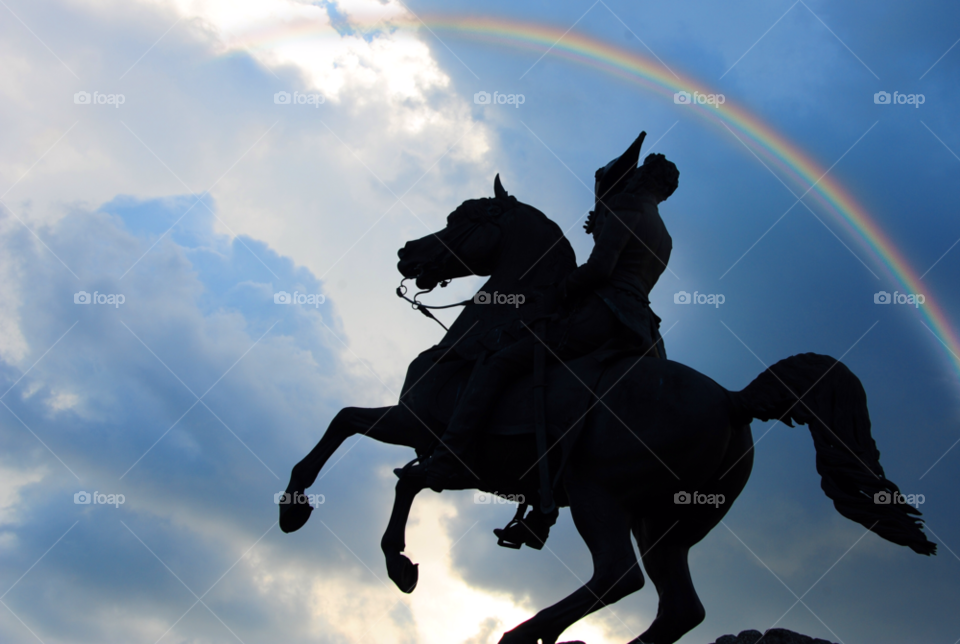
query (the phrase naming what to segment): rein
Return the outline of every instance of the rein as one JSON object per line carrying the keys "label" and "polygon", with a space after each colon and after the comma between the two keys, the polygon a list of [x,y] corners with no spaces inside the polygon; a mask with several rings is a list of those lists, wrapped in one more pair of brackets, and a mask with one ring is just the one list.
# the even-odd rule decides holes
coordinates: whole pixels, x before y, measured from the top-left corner
{"label": "rein", "polygon": [[[436,286],[417,292],[412,299],[407,296],[407,288],[404,283],[409,279],[416,279],[423,271],[422,267],[420,272],[412,278],[403,278],[396,290],[397,296],[409,302],[412,308],[438,323],[446,331],[450,330],[429,311],[433,309],[444,309],[467,305],[472,302],[473,298],[451,304],[445,305],[427,305],[417,300],[420,295],[432,292]],[[440,241],[449,252],[451,246],[457,247],[461,241],[473,234],[480,224],[479,220],[471,219],[468,226],[456,233],[455,238],[448,240],[449,244]],[[501,206],[489,206],[483,220],[488,221],[494,216],[500,216]],[[503,191],[503,197],[507,196],[499,182],[499,174],[495,182],[495,190]],[[452,280],[446,279],[439,282],[441,288],[446,287]],[[438,258],[434,258],[435,263]]]}
{"label": "rein", "polygon": [[[448,332],[450,330],[430,312],[430,309],[445,309],[459,306],[463,306],[472,302],[472,298],[459,302],[446,305],[427,305],[417,300],[420,295],[432,292],[436,286],[423,290],[417,292],[412,299],[407,296],[407,288],[404,283],[409,279],[414,278],[403,278],[396,290],[397,296],[405,300],[411,304],[411,308],[420,312],[428,318],[432,319]],[[442,280],[439,284],[442,289],[449,284],[451,280]]]}

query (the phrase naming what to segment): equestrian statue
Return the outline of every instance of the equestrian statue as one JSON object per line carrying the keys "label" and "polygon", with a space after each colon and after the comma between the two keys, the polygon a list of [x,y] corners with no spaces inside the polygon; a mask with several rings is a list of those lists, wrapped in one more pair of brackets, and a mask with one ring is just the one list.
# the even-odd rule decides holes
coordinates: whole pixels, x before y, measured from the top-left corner
{"label": "equestrian statue", "polygon": [[[924,534],[919,510],[905,504],[876,502],[883,498],[901,499],[898,487],[885,477],[871,432],[865,392],[858,378],[838,359],[808,352],[778,361],[740,391],[730,391],[690,367],[669,360],[648,295],[668,265],[673,243],[657,209],[678,187],[679,171],[664,155],[650,154],[638,168],[643,132],[625,152],[595,173],[595,206],[584,227],[596,242],[588,260],[581,267],[561,229],[541,212],[509,195],[496,176],[493,197],[465,201],[448,216],[445,229],[406,244],[398,253],[402,281],[397,293],[430,318],[430,308],[416,297],[467,275],[490,276],[476,296],[468,301],[441,341],[412,360],[397,406],[344,409],[337,414],[316,447],[294,467],[279,506],[281,530],[288,533],[303,527],[313,510],[305,493],[342,442],[356,434],[416,450],[416,458],[399,470],[394,508],[381,543],[389,576],[403,593],[415,590],[418,568],[403,554],[405,526],[415,497],[421,490],[475,489],[525,500],[508,526],[494,531],[503,547],[542,549],[561,507],[567,507],[593,558],[594,574],[580,589],[504,634],[499,644],[555,644],[564,630],[583,617],[636,591],[645,584],[630,538],[636,539],[644,569],[656,587],[660,603],[655,620],[632,644],[671,644],[702,622],[706,614],[691,581],[687,553],[723,519],[749,479],[754,455],[751,420],[806,424],[813,438],[822,488],[840,513],[889,541],[929,556],[937,549]],[[723,502],[689,503],[691,491]],[[408,279],[421,289],[411,300],[405,293]]]}

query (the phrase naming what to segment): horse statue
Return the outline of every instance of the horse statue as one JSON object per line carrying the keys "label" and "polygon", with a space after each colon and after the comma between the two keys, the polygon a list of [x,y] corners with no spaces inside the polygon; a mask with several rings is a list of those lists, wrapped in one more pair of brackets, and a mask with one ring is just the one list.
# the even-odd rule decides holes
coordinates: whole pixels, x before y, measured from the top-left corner
{"label": "horse statue", "polygon": [[[606,358],[601,374],[585,394],[591,403],[567,394],[577,371],[565,363],[548,364],[546,407],[556,445],[579,422],[574,448],[539,450],[532,426],[530,378],[523,378],[505,394],[467,464],[475,478],[474,489],[537,499],[541,489],[536,462],[545,457],[556,476],[556,504],[569,507],[576,527],[591,552],[595,572],[577,591],[504,634],[499,644],[555,644],[561,633],[577,620],[644,587],[644,577],[633,550],[630,534],[637,540],[643,566],[659,593],[657,618],[633,643],[672,644],[703,621],[706,614],[692,583],[688,565],[688,550],[717,526],[745,486],[753,467],[752,419],[806,424],[813,438],[822,488],[840,513],[890,541],[929,556],[937,549],[924,535],[919,511],[906,504],[877,502],[877,498],[901,498],[898,487],[885,477],[871,432],[865,392],[858,378],[842,363],[828,356],[809,353],[789,357],[771,366],[740,392],[729,391],[694,369],[672,361],[622,352]],[[299,529],[308,520],[313,508],[300,500],[328,460],[347,437],[361,433],[381,442],[412,447],[423,457],[436,445],[477,360],[525,332],[540,315],[537,297],[576,266],[574,252],[559,227],[541,212],[508,195],[496,177],[493,197],[466,201],[448,216],[445,229],[406,244],[399,252],[399,272],[425,291],[467,275],[490,276],[482,291],[524,296],[522,306],[497,306],[469,301],[439,344],[419,355],[410,365],[398,405],[374,409],[346,408],[338,413],[315,448],[293,468],[279,516],[284,533]],[[419,486],[400,477],[392,516],[381,542],[389,576],[404,593],[414,591],[418,567],[403,555],[405,525]],[[689,503],[691,491],[723,502]]]}

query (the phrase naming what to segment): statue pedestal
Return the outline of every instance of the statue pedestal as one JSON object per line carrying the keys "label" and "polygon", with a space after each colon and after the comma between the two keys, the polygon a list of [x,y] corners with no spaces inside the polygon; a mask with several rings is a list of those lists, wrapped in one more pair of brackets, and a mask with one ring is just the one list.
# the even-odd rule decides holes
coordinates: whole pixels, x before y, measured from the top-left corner
{"label": "statue pedestal", "polygon": [[767,631],[764,635],[755,630],[742,631],[737,636],[731,635],[725,635],[718,638],[714,644],[755,644],[762,639],[763,644],[834,644],[826,640],[813,638],[784,629],[776,628]]}

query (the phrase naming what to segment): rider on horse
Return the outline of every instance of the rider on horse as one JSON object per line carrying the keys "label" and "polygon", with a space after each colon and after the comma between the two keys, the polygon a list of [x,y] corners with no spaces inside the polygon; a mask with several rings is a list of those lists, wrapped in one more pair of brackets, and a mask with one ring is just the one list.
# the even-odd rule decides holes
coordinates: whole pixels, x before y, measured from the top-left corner
{"label": "rider on horse", "polygon": [[[481,431],[488,413],[507,385],[531,369],[536,343],[543,342],[555,358],[566,361],[585,355],[609,343],[614,347],[637,347],[647,355],[666,358],[657,318],[649,306],[649,293],[666,267],[673,246],[656,206],[673,194],[678,184],[679,173],[675,165],[660,154],[650,154],[639,169],[637,163],[645,132],[641,134],[625,153],[597,171],[595,188],[596,204],[584,227],[595,239],[595,246],[587,262],[573,271],[562,281],[556,298],[562,302],[559,311],[551,317],[545,338],[529,334],[489,357],[478,367],[437,448],[429,458],[406,468],[402,475],[437,490],[464,477],[463,458]],[[538,529],[540,541],[557,517],[540,517]]]}

